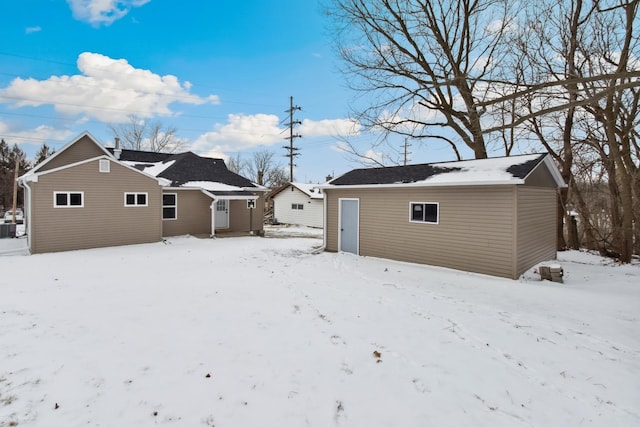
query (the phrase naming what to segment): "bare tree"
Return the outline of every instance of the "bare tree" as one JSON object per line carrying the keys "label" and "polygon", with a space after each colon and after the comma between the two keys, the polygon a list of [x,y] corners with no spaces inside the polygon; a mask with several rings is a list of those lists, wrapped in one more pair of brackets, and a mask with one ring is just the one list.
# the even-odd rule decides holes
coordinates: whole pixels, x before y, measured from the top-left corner
{"label": "bare tree", "polygon": [[186,142],[182,139],[178,138],[176,134],[177,130],[175,127],[165,127],[159,122],[155,122],[149,121],[136,115],[130,115],[128,123],[116,125],[110,125],[113,135],[120,139],[123,148],[127,148],[140,151],[147,151],[172,153],[180,151]]}
{"label": "bare tree", "polygon": [[[518,105],[510,122],[488,130],[506,130],[524,126],[553,156],[570,189],[561,191],[558,209],[558,240],[560,248],[566,246],[562,225],[568,218],[567,213],[570,202],[577,206],[588,238],[603,253],[616,254],[627,263],[633,251],[634,190],[637,198],[638,155],[637,144],[640,93],[638,37],[634,32],[638,2],[620,3],[615,7],[603,7],[605,1],[575,0],[567,2],[550,1],[532,3],[520,32],[510,45],[514,54],[510,56],[513,74],[519,79],[503,86],[504,92],[481,104],[496,112],[504,102]],[[609,224],[604,227],[586,194],[606,187],[609,204]],[[579,165],[574,162],[576,155],[581,159]],[[574,241],[568,228],[569,242]],[[578,180],[573,176],[578,171]]]}
{"label": "bare tree", "polygon": [[590,47],[600,54],[596,58],[590,57],[588,64],[589,68],[601,74],[610,70],[619,77],[608,79],[600,83],[587,86],[587,91],[593,93],[604,88],[607,92],[607,97],[599,101],[587,104],[586,109],[602,128],[604,132],[607,151],[607,159],[614,165],[616,177],[609,177],[618,184],[619,196],[620,222],[613,228],[620,253],[621,262],[630,262],[633,253],[634,225],[634,198],[640,194],[637,138],[640,118],[640,87],[626,87],[625,83],[634,81],[628,75],[629,69],[640,69],[638,62],[640,51],[638,36],[634,31],[634,26],[637,16],[639,1],[618,4],[613,20],[604,15],[599,15],[597,22],[602,30],[594,37],[596,44]]}
{"label": "bare tree", "polygon": [[[521,138],[528,136],[543,146],[553,157],[568,188],[560,188],[557,209],[557,249],[563,249],[577,240],[570,236],[565,241],[565,224],[571,223],[567,210],[570,190],[577,190],[573,185],[572,173],[575,138],[574,124],[577,111],[579,52],[580,44],[584,37],[585,28],[595,10],[595,5],[584,5],[582,0],[563,2],[550,0],[535,2],[521,14],[524,18],[519,27],[521,31],[510,33],[509,53],[507,63],[502,69],[505,74],[504,81],[510,80],[510,84],[494,85],[492,89],[505,90],[499,95],[507,95],[504,102],[490,105],[489,111],[503,119],[501,135],[511,135],[518,130]],[[547,82],[567,82],[562,84],[549,86],[548,93],[524,93],[519,97],[508,97],[509,93],[537,85],[543,86]],[[536,110],[550,107],[563,103],[567,108],[545,114],[535,114]],[[528,119],[518,126],[509,126],[524,116]],[[572,233],[573,229],[569,227],[566,232]],[[504,111],[509,111],[506,115],[499,115]]]}
{"label": "bare tree", "polygon": [[401,163],[397,160],[399,157],[399,151],[394,149],[386,140],[374,143],[369,149],[364,151],[355,145],[348,137],[338,135],[334,137],[338,140],[337,148],[345,153],[349,160],[361,166],[368,167],[381,167],[398,165]]}
{"label": "bare tree", "polygon": [[[509,0],[333,0],[329,13],[336,24],[338,50],[344,62],[349,87],[359,92],[363,98],[362,107],[354,107],[355,118],[366,128],[395,133],[420,139],[428,138],[446,141],[460,160],[459,145],[461,141],[474,152],[475,158],[487,158],[487,150],[482,125],[482,117],[486,108],[477,105],[487,93],[487,82],[491,81],[503,53],[500,47],[514,14]],[[456,138],[444,136],[443,127],[452,130]]]}
{"label": "bare tree", "polygon": [[240,153],[235,153],[234,155],[230,156],[226,163],[228,169],[235,173],[242,175],[246,167],[246,163],[241,157]]}
{"label": "bare tree", "polygon": [[250,159],[246,161],[241,160],[240,156],[236,155],[235,163],[244,167],[239,170],[244,171],[247,177],[258,184],[271,188],[277,187],[288,183],[288,175],[283,166],[276,161],[276,155],[271,151],[265,149],[253,153]]}

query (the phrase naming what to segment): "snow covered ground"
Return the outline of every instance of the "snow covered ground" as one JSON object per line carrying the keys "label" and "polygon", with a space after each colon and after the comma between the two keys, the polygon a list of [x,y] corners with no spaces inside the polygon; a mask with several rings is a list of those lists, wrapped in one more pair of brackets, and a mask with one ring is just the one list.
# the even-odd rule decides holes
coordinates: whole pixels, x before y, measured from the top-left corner
{"label": "snow covered ground", "polygon": [[396,426],[640,426],[640,265],[620,266],[588,254],[572,252],[558,254],[565,273],[565,284],[541,282],[532,271],[517,281],[346,254],[317,253],[322,241],[316,238],[268,238],[250,237],[209,240],[181,237],[162,243],[41,255],[0,256],[0,426],[282,426]]}

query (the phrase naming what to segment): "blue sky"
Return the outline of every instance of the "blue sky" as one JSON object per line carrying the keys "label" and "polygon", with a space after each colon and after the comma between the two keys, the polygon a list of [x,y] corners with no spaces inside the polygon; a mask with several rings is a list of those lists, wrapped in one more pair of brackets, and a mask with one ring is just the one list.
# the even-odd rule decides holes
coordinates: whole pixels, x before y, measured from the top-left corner
{"label": "blue sky", "polygon": [[[0,62],[0,136],[10,144],[18,143],[30,158],[44,142],[57,150],[83,131],[89,131],[106,146],[111,146],[113,137],[108,125],[127,122],[127,116],[133,114],[176,127],[187,148],[201,155],[228,156],[238,153],[247,159],[254,150],[269,149],[279,155],[283,166],[289,164],[284,156],[286,111],[290,95],[302,109],[295,118],[304,122],[296,131],[304,136],[295,141],[301,155],[296,159],[295,180],[305,182],[322,182],[327,174],[338,175],[358,166],[337,148],[336,134],[344,134],[353,128],[348,106],[353,94],[345,88],[320,2],[312,0],[246,0],[242,1],[220,0],[171,2],[158,0],[22,0],[4,3],[0,8],[5,19],[0,27]],[[438,149],[429,160],[451,160],[451,153]],[[370,140],[361,135],[355,139],[365,152]],[[414,146],[412,160],[422,160]]]}

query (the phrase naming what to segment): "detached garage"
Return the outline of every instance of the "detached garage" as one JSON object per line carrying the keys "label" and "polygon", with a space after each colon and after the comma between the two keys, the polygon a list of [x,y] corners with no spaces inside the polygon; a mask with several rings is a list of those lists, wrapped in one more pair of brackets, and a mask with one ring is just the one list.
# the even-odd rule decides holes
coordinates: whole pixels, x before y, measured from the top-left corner
{"label": "detached garage", "polygon": [[556,211],[557,189],[566,186],[557,168],[548,154],[532,154],[499,158],[353,170],[321,186],[325,194],[325,250],[330,251],[344,251],[356,254],[432,265],[516,279],[527,269],[541,261],[554,259],[556,255]]}

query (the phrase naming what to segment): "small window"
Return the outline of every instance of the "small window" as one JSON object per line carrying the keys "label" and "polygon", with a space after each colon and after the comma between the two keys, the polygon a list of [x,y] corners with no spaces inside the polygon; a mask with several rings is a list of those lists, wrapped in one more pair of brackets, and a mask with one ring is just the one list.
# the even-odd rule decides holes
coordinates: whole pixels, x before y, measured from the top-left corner
{"label": "small window", "polygon": [[177,219],[177,193],[164,193],[163,196],[163,201],[162,216],[163,220],[172,220]]}
{"label": "small window", "polygon": [[103,159],[99,160],[99,172],[104,173],[109,173],[110,171],[110,161],[106,159]]}
{"label": "small window", "polygon": [[148,198],[148,193],[125,193],[125,206],[148,206],[147,200]]}
{"label": "small window", "polygon": [[410,222],[432,223],[439,224],[439,203],[410,202]]}
{"label": "small window", "polygon": [[54,207],[83,207],[83,192],[54,192]]}
{"label": "small window", "polygon": [[292,204],[291,209],[296,210],[302,210],[304,209],[304,205],[302,204]]}

